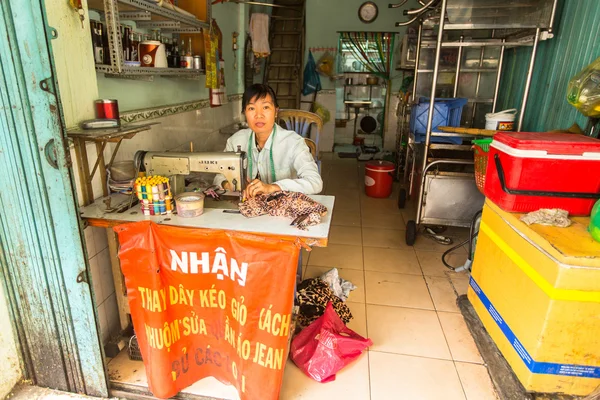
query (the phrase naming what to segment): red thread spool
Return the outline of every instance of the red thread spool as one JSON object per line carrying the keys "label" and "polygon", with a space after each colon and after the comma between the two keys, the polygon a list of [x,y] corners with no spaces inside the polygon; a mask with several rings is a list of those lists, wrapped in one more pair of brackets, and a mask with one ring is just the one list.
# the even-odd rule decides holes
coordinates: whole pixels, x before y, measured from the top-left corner
{"label": "red thread spool", "polygon": [[114,99],[100,99],[95,101],[96,113],[97,119],[115,119],[119,121],[118,101]]}

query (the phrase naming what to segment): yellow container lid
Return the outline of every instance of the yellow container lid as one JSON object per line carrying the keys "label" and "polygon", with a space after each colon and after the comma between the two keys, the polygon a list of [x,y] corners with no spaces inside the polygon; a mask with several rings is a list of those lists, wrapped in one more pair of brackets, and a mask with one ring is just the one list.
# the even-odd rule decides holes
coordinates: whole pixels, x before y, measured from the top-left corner
{"label": "yellow container lid", "polygon": [[525,235],[527,239],[560,263],[572,266],[593,267],[600,268],[600,243],[594,240],[587,230],[590,221],[590,217],[569,217],[573,223],[570,227],[564,228],[537,224],[527,225],[519,219],[525,214],[506,212],[502,210],[490,200],[486,200],[486,204],[504,220],[515,229]]}

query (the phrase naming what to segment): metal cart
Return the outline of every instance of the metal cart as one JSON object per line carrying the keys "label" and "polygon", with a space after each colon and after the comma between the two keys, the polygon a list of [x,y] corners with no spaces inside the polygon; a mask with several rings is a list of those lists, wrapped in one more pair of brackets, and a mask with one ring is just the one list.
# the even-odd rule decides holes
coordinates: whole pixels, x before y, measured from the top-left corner
{"label": "metal cart", "polygon": [[[472,170],[473,158],[469,139],[478,138],[470,135],[432,131],[436,95],[439,95],[438,76],[440,72],[453,73],[455,77],[452,87],[452,97],[462,97],[459,85],[461,74],[469,73],[475,74],[474,91],[461,124],[473,127],[480,126],[486,112],[495,112],[505,49],[520,46],[533,46],[517,127],[518,132],[522,128],[536,55],[539,41],[552,37],[551,31],[558,0],[529,0],[516,3],[493,0],[433,0],[418,2],[423,6],[418,9],[404,11],[405,15],[413,16],[410,20],[396,25],[403,26],[419,20],[412,100],[416,101],[422,74],[431,74],[431,83],[426,133],[423,141],[417,140],[413,132],[409,132],[405,160],[405,187],[400,190],[398,204],[402,209],[407,198],[417,195],[416,219],[408,221],[406,227],[406,243],[413,246],[419,228],[426,225],[468,227],[474,215],[482,208],[484,197],[477,189]],[[481,98],[480,90],[483,81],[490,72],[495,73],[493,98]],[[449,48],[457,48],[456,64],[453,69],[440,65],[442,51]],[[432,68],[424,69],[421,65],[421,59],[424,49],[434,49],[435,54]],[[479,63],[463,66],[463,52],[479,49]],[[495,69],[486,64],[486,49],[499,49]],[[431,27],[438,25],[435,41],[423,36],[424,26]],[[462,144],[435,143],[437,138],[462,138]],[[390,4],[390,9],[402,6],[406,1],[396,4]],[[450,95],[448,87],[445,94]]]}

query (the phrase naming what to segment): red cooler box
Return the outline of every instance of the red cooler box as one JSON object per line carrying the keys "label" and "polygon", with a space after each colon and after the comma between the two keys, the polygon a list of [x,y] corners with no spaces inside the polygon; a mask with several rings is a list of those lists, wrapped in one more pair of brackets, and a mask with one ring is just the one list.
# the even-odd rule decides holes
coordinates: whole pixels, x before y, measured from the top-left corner
{"label": "red cooler box", "polygon": [[566,210],[573,215],[589,215],[595,202],[600,196],[600,140],[581,135],[543,132],[521,133],[514,132],[496,133],[490,147],[484,191],[486,196],[505,211],[514,212],[529,212],[544,208],[558,208]]}

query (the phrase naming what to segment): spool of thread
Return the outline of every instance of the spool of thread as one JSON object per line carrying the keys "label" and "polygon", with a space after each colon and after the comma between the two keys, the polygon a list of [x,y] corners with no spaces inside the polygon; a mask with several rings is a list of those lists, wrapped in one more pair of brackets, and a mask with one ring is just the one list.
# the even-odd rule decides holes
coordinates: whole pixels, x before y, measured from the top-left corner
{"label": "spool of thread", "polygon": [[175,197],[177,213],[180,217],[186,218],[197,217],[202,215],[204,206],[204,194],[200,193],[181,193]]}
{"label": "spool of thread", "polygon": [[139,200],[141,201],[143,199],[142,194],[141,184],[137,183],[135,185],[136,194]]}
{"label": "spool of thread", "polygon": [[154,211],[155,215],[160,215],[160,207],[159,202],[160,202],[159,198],[158,187],[157,185],[153,185],[152,188],[152,194]]}
{"label": "spool of thread", "polygon": [[152,202],[152,187],[148,180],[147,180],[145,185],[147,196],[148,201],[151,202]]}
{"label": "spool of thread", "polygon": [[139,186],[141,191],[142,199],[143,200],[147,200],[147,196],[146,187],[145,185],[140,183]]}
{"label": "spool of thread", "polygon": [[170,195],[166,195],[168,196],[165,196],[165,202],[166,212],[167,214],[171,214],[173,205],[172,204],[172,199]]}
{"label": "spool of thread", "polygon": [[144,199],[143,201],[142,199],[142,211],[144,215],[150,215],[149,204],[148,200]]}
{"label": "spool of thread", "polygon": [[160,200],[164,200],[165,194],[165,187],[163,181],[160,181],[162,182],[158,184],[158,192]]}

